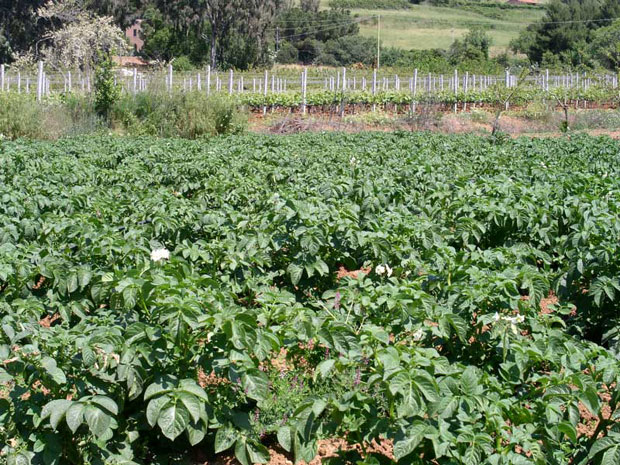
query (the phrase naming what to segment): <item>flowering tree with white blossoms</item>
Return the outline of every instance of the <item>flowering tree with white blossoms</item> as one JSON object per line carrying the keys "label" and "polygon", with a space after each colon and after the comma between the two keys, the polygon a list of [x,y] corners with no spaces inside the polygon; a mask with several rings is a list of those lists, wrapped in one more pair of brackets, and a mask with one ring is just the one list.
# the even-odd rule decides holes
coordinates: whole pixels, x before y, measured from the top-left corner
{"label": "flowering tree with white blossoms", "polygon": [[57,25],[40,40],[35,49],[28,54],[34,59],[42,58],[48,64],[61,69],[78,68],[84,70],[92,68],[98,61],[101,51],[105,54],[125,54],[129,47],[123,31],[115,25],[112,17],[103,17],[97,16],[85,8],[81,0],[56,0],[48,2],[44,7],[37,9],[38,17]]}

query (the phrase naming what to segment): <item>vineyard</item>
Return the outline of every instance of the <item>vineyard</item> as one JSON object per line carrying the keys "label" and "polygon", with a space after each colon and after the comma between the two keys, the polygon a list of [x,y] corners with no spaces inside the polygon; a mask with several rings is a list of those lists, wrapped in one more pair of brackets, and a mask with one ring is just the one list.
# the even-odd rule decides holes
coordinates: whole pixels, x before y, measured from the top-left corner
{"label": "vineyard", "polygon": [[[338,464],[535,465],[618,465],[620,454],[620,144],[608,138],[516,139],[402,133],[370,134],[247,135],[216,138],[207,142],[102,136],[46,142],[0,142],[0,464],[184,464],[199,453],[210,459],[232,453],[241,464],[266,463],[276,447],[293,461],[311,462],[322,439],[338,438],[352,446],[322,463]],[[377,452],[376,443],[387,445],[388,453]]]}

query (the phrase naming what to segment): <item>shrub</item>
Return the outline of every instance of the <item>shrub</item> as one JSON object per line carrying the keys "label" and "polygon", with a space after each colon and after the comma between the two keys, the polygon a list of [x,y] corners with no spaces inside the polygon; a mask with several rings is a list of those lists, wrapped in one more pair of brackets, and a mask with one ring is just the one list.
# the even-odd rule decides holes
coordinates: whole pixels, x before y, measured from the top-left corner
{"label": "shrub", "polygon": [[289,42],[284,42],[280,48],[277,55],[276,59],[278,63],[283,64],[293,64],[299,62],[299,53],[297,49],[294,45]]}
{"label": "shrub", "polygon": [[43,114],[41,106],[34,104],[32,97],[8,93],[0,93],[0,134],[9,139],[15,139],[23,137],[28,138],[38,138],[42,137],[42,129]]}
{"label": "shrub", "polygon": [[95,71],[95,109],[98,115],[107,119],[111,109],[120,95],[120,88],[115,84],[113,69],[114,65],[110,55],[100,55],[98,64]]}
{"label": "shrub", "polygon": [[130,134],[141,135],[150,135],[164,137],[180,137],[193,139],[201,137],[242,132],[245,128],[246,120],[245,114],[240,110],[236,101],[224,96],[207,96],[201,93],[195,93],[178,95],[152,94],[145,94],[129,95],[119,100],[114,107],[112,118],[113,125],[118,129]]}

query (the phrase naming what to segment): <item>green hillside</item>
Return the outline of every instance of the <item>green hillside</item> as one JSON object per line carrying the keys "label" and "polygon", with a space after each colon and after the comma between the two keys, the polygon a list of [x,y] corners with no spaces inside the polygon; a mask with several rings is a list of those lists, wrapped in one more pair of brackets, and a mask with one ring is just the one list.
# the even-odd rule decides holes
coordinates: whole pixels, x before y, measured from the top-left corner
{"label": "green hillside", "polygon": [[[377,37],[377,16],[381,15],[381,38],[384,46],[393,46],[409,49],[448,48],[453,40],[462,36],[471,27],[480,26],[486,28],[493,41],[492,52],[497,52],[505,47],[529,24],[541,18],[544,14],[543,9],[525,8],[457,7],[437,7],[424,4],[414,5],[407,9],[352,9],[351,11],[361,17],[372,17],[368,21],[360,24],[361,33],[365,36]],[[322,0],[322,7],[329,7],[329,0]]]}

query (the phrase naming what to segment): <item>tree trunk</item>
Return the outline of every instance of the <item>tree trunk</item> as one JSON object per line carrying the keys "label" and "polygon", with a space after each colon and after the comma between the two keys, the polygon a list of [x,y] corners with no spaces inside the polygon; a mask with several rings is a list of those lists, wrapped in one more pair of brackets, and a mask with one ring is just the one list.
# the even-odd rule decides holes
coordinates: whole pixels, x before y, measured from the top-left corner
{"label": "tree trunk", "polygon": [[217,46],[217,39],[213,29],[212,28],[211,38],[210,59],[210,61],[211,69],[215,70],[216,68]]}

